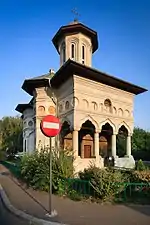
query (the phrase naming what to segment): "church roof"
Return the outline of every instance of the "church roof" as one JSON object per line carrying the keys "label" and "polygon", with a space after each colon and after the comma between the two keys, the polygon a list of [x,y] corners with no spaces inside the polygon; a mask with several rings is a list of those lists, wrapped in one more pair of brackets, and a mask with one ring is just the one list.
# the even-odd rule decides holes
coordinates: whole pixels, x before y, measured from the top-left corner
{"label": "church roof", "polygon": [[50,78],[50,73],[46,73],[48,74],[41,75],[36,77],[34,77],[28,80],[37,80],[46,78]]}
{"label": "church roof", "polygon": [[52,76],[53,74],[48,73],[40,76],[34,77],[33,78],[24,80],[24,82],[22,86],[22,89],[32,96],[33,94],[33,92],[34,88],[38,87],[49,86],[49,80]]}
{"label": "church roof", "polygon": [[72,23],[74,24],[70,24],[65,26],[60,27],[60,28],[55,35],[52,40],[53,43],[57,50],[58,52],[58,44],[60,40],[64,35],[69,34],[78,33],[80,32],[86,35],[91,38],[93,48],[92,52],[94,53],[98,48],[98,43],[97,32],[86,26],[81,23]]}
{"label": "church roof", "polygon": [[84,65],[69,59],[66,63],[64,63],[62,67],[58,70],[52,78],[50,82],[52,87],[57,88],[71,76],[75,74],[79,76],[87,78],[110,86],[123,90],[137,95],[146,91],[148,90],[144,88],[143,88],[125,81],[110,75],[100,71]]}
{"label": "church roof", "polygon": [[14,109],[17,111],[21,113],[25,112],[23,111],[29,108],[32,108],[32,105],[29,103],[25,104],[18,104],[16,108]]}

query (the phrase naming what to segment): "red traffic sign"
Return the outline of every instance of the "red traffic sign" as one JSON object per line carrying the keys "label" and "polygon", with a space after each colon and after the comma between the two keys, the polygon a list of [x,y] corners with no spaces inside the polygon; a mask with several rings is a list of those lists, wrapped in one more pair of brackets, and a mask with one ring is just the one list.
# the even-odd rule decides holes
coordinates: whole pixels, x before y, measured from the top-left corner
{"label": "red traffic sign", "polygon": [[59,118],[56,117],[51,115],[49,115],[45,116],[42,120],[40,125],[41,125],[40,127],[43,134],[48,137],[53,137],[59,134],[61,127]]}

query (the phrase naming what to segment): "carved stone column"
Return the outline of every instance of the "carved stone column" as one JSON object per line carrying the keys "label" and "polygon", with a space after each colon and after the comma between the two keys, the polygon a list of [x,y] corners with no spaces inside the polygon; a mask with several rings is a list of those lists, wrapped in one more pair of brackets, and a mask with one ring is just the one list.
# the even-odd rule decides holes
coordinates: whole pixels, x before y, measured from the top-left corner
{"label": "carved stone column", "polygon": [[131,156],[131,135],[128,135],[127,137],[126,150],[126,154],[127,156]]}
{"label": "carved stone column", "polygon": [[94,155],[97,157],[95,158],[99,157],[99,132],[95,132],[97,133],[94,133]]}
{"label": "carved stone column", "polygon": [[73,148],[74,156],[77,157],[78,157],[78,130],[74,130],[73,133],[73,141],[72,139],[73,143]]}
{"label": "carved stone column", "polygon": [[112,134],[112,156],[115,157],[116,157],[116,134]]}

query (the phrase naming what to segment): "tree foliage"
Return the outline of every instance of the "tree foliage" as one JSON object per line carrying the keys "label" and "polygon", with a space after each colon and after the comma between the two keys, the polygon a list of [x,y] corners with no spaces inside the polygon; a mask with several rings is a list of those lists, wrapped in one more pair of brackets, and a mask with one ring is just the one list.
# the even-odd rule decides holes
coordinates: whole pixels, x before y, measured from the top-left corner
{"label": "tree foliage", "polygon": [[[136,160],[140,160],[141,159],[145,161],[150,161],[150,132],[140,128],[136,127],[135,127],[133,132],[132,141],[132,154]],[[117,154],[119,157],[123,157],[126,153],[126,137],[125,137],[122,135],[117,135]]]}
{"label": "tree foliage", "polygon": [[22,121],[20,117],[16,116],[17,117],[3,117],[0,121],[0,149],[2,150],[6,150],[10,153],[14,153],[22,150]]}
{"label": "tree foliage", "polygon": [[137,159],[141,159],[147,161],[149,161],[150,159],[150,132],[148,131],[146,131],[140,128],[134,128],[134,130],[132,140],[132,153],[136,160]]}

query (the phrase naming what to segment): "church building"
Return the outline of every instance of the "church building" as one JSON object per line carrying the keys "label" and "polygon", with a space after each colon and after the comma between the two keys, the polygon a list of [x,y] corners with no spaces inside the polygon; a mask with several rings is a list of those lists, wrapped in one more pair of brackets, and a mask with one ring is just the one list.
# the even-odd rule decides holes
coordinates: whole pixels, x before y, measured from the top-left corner
{"label": "church building", "polygon": [[[134,167],[134,160],[131,151],[131,138],[133,133],[134,123],[133,113],[134,107],[134,96],[140,94],[148,90],[120,79],[98,70],[92,67],[92,56],[98,48],[98,41],[97,32],[75,20],[75,21],[66,26],[62,26],[53,37],[52,41],[60,57],[60,68],[55,72],[51,69],[47,74],[29,79],[25,79],[21,88],[31,96],[31,102],[24,104],[18,104],[16,110],[22,114],[23,124],[23,151],[29,153],[49,146],[49,139],[43,135],[40,129],[40,124],[41,120],[44,116],[49,114],[59,116],[62,127],[59,137],[53,139],[53,145],[57,144],[61,148],[73,151],[74,157],[74,164],[76,172],[88,167],[92,163],[99,167],[104,167],[106,157],[111,156],[114,160],[115,166],[131,168]],[[118,135],[124,135],[126,141],[125,145],[126,151],[124,156],[119,157],[119,150],[116,143]]]}

